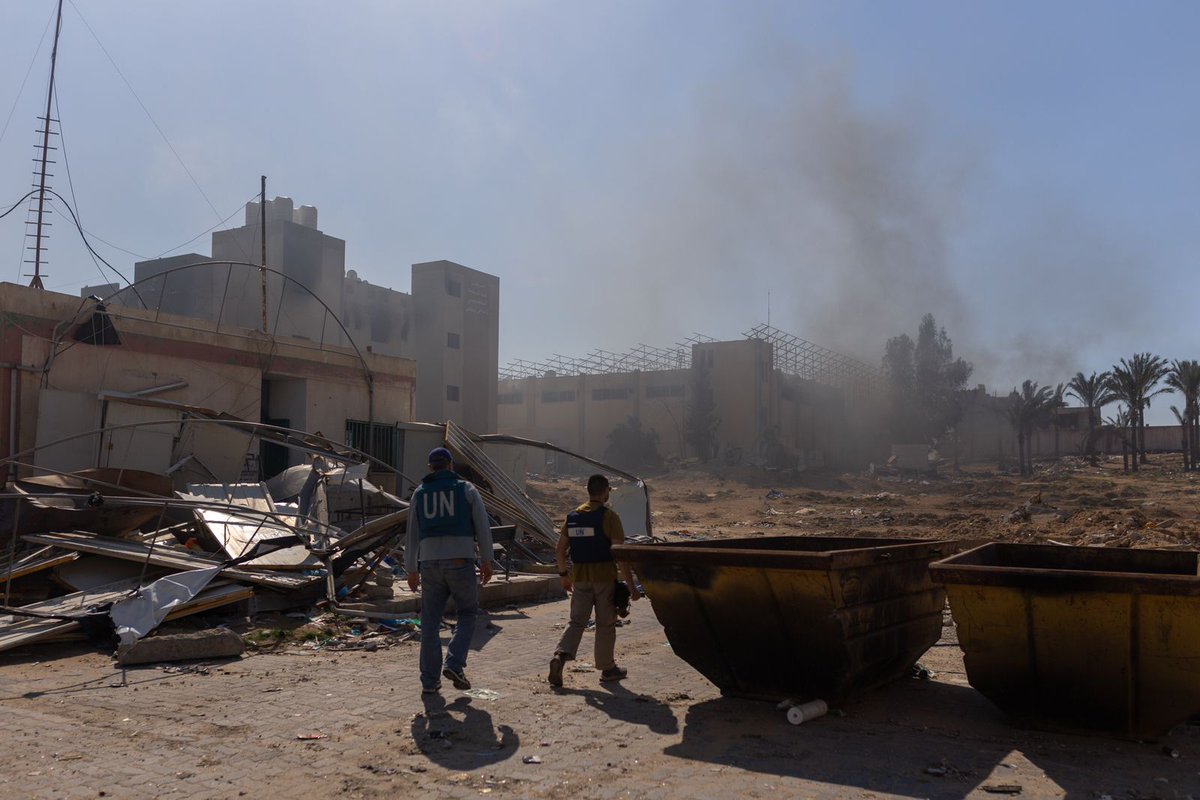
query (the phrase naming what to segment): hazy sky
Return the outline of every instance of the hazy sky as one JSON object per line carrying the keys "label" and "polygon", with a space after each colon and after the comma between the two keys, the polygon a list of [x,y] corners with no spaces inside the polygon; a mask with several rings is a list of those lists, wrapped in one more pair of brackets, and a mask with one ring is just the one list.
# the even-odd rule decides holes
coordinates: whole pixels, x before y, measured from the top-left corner
{"label": "hazy sky", "polygon": [[[1004,392],[1025,378],[1053,384],[1145,349],[1170,358],[1200,358],[1200,325],[1194,314],[1200,241],[1200,4],[1189,2],[652,2],[406,2],[75,0],[65,5],[58,74],[59,108],[67,159],[56,168],[54,189],[74,199],[96,249],[128,277],[138,258],[210,248],[208,235],[181,245],[230,215],[235,226],[266,173],[269,193],[319,207],[321,230],[346,240],[347,266],[372,282],[407,291],[410,263],[447,258],[501,277],[501,361],[674,343],[693,332],[733,339],[767,318],[786,331],[877,365],[887,337],[916,330],[921,314],[932,311],[988,388]],[[4,3],[0,39],[0,212],[31,188],[36,121],[45,101],[54,0]],[[52,230],[48,288],[75,294],[81,285],[117,279],[97,268],[61,215]],[[25,204],[0,222],[0,279],[23,283]],[[1156,401],[1156,417],[1177,400]]]}

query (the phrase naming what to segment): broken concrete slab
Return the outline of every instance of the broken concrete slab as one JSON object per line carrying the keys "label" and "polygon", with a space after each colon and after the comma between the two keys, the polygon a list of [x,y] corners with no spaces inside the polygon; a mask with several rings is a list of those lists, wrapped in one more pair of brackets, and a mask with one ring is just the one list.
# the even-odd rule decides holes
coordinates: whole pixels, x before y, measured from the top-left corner
{"label": "broken concrete slab", "polygon": [[217,628],[198,632],[155,636],[142,639],[130,646],[118,649],[117,662],[122,665],[237,657],[244,653],[245,645],[240,635],[226,628]]}
{"label": "broken concrete slab", "polygon": [[[566,594],[561,587],[561,580],[556,574],[552,576],[532,575],[514,575],[508,581],[493,581],[479,588],[479,604],[481,608],[495,608],[515,604],[558,599]],[[394,590],[395,600],[369,603],[342,603],[337,609],[348,614],[361,613],[383,614],[389,617],[399,617],[416,614],[420,608],[421,600],[419,592],[415,594],[397,584]],[[448,605],[448,609],[454,609],[452,600]]]}

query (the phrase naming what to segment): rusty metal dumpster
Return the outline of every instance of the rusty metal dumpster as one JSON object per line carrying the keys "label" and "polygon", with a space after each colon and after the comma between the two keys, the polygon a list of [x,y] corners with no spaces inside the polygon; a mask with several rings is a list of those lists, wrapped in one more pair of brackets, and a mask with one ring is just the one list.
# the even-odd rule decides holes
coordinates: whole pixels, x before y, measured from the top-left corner
{"label": "rusty metal dumpster", "polygon": [[765,699],[822,699],[835,704],[850,694],[905,674],[941,634],[945,592],[930,580],[927,564],[956,550],[954,543],[899,539],[806,536],[782,536],[614,547],[614,557],[631,563],[675,652],[726,694]]}
{"label": "rusty metal dumpster", "polygon": [[1037,727],[1099,731],[1137,738],[1158,736],[1200,710],[1200,553],[1186,552],[992,543],[930,565],[934,579],[946,585],[970,684],[1019,721]]}

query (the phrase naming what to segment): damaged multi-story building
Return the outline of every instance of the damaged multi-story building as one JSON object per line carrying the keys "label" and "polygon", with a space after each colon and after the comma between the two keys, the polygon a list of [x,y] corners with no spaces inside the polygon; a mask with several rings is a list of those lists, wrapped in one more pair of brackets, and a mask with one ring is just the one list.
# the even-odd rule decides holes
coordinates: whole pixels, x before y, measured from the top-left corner
{"label": "damaged multi-story building", "polygon": [[10,456],[32,449],[30,464],[64,471],[108,464],[165,472],[187,451],[187,466],[212,480],[272,475],[303,458],[303,454],[265,445],[252,453],[208,434],[187,445],[172,440],[168,425],[133,427],[130,423],[171,417],[197,405],[249,420],[343,440],[399,468],[405,459],[398,425],[415,420],[453,421],[478,432],[495,431],[499,278],[446,260],[412,264],[410,293],[371,284],[345,268],[345,242],[317,228],[317,209],[279,198],[247,205],[244,225],[212,234],[212,256],[191,253],[136,263],[131,286],[84,287],[81,298],[7,284],[0,286],[0,307],[9,322],[0,336],[10,387],[0,404],[0,444]]}

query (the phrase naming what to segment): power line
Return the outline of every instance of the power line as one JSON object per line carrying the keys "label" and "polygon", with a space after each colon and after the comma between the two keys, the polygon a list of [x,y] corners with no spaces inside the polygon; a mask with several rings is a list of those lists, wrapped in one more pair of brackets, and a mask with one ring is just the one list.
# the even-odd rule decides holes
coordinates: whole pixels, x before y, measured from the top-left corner
{"label": "power line", "polygon": [[183,243],[160,253],[156,258],[161,258],[167,254],[185,247],[206,234],[211,232],[227,222],[239,213],[241,213],[247,204],[258,196],[257,193],[249,198],[236,209],[222,220]]}
{"label": "power line", "polygon": [[55,14],[52,14],[48,20],[26,73],[22,81],[7,118],[4,127],[0,132],[0,142],[2,142],[10,124],[29,77],[35,64],[49,29],[51,23],[55,18]]}
{"label": "power line", "polygon": [[5,211],[0,214],[0,219],[4,218],[22,204],[36,192],[36,190],[31,190],[23,196]]}
{"label": "power line", "polygon": [[75,11],[117,73],[170,150],[180,165],[217,218],[221,218],[220,214],[174,147],[164,132],[141,99],[133,88],[86,19],[72,0],[67,0]]}

